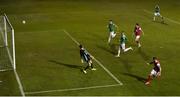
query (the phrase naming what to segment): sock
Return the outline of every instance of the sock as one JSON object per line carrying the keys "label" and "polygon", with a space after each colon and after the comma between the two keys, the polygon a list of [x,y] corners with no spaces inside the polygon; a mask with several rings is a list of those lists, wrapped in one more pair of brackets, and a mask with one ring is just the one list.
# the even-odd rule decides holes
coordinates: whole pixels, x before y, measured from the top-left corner
{"label": "sock", "polygon": [[118,56],[120,56],[121,49],[120,51],[120,49],[122,48],[119,48],[118,53],[117,57]]}
{"label": "sock", "polygon": [[164,22],[164,18],[162,16],[161,19],[162,17],[162,22]]}
{"label": "sock", "polygon": [[147,80],[145,81],[147,82],[151,82],[151,78],[152,79],[150,75],[149,75]]}
{"label": "sock", "polygon": [[85,67],[87,68],[83,69],[86,70],[89,68],[89,65]]}
{"label": "sock", "polygon": [[139,44],[139,41],[137,39],[136,43]]}
{"label": "sock", "polygon": [[90,67],[93,68],[93,64],[91,62],[90,65],[91,63]]}
{"label": "sock", "polygon": [[125,52],[129,51],[131,48],[131,47],[127,48],[123,51]]}
{"label": "sock", "polygon": [[111,40],[111,36],[109,36],[108,41],[109,44]]}

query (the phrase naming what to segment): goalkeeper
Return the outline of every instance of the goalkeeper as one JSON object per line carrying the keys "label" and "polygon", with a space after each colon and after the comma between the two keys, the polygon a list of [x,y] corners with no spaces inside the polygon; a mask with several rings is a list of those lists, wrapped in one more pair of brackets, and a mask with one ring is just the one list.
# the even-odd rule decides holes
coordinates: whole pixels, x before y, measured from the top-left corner
{"label": "goalkeeper", "polygon": [[91,68],[91,70],[95,70],[97,69],[93,67],[92,59],[93,57],[84,49],[82,45],[79,45],[80,51],[81,62],[84,63],[84,61],[88,64],[83,70],[83,71],[86,75],[87,71],[85,71],[89,68]]}

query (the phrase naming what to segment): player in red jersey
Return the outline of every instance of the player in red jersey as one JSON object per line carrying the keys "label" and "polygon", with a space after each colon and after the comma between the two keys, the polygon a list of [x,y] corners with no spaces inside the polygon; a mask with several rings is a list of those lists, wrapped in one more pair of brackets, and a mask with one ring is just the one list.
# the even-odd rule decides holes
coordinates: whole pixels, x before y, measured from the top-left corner
{"label": "player in red jersey", "polygon": [[153,61],[149,63],[146,64],[150,65],[148,64],[154,64],[154,67],[148,77],[145,83],[147,85],[149,85],[150,84],[152,79],[154,78],[152,77],[160,77],[161,75],[161,68],[159,60],[155,57],[153,57]]}
{"label": "player in red jersey", "polygon": [[140,41],[141,33],[143,33],[144,34],[139,24],[137,23],[136,23],[134,31],[135,37],[135,41],[138,45],[138,47],[141,47]]}

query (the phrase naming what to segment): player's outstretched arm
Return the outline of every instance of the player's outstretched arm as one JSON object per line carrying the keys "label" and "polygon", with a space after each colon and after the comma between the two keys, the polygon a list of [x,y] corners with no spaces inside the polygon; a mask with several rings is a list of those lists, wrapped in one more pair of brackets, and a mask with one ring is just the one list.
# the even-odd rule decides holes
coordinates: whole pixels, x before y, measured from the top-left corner
{"label": "player's outstretched arm", "polygon": [[160,71],[158,73],[159,78],[161,75],[161,71],[162,71],[161,67],[159,67]]}
{"label": "player's outstretched arm", "polygon": [[149,65],[151,64],[147,62],[146,64]]}
{"label": "player's outstretched arm", "polygon": [[153,61],[148,64],[153,64],[154,62]]}
{"label": "player's outstretched arm", "polygon": [[141,28],[141,31],[144,37],[144,32]]}
{"label": "player's outstretched arm", "polygon": [[153,60],[152,62],[147,62],[146,64],[148,65],[153,64]]}

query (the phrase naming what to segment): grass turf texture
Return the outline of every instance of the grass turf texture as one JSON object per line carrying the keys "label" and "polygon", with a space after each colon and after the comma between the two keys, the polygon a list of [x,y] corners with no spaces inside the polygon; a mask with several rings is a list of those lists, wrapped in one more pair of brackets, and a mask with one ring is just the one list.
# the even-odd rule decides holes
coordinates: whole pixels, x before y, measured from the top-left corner
{"label": "grass turf texture", "polygon": [[[100,85],[117,84],[97,63],[94,63],[98,71],[89,71],[86,76],[79,70],[84,66],[80,62],[78,47],[61,29],[65,29],[76,39],[86,47],[89,52],[93,55],[124,84],[123,86],[103,88],[83,90],[62,92],[54,92],[38,94],[31,94],[34,95],[59,95],[63,96],[68,95],[81,95],[85,96],[100,95],[159,95],[180,95],[179,80],[180,67],[179,62],[180,42],[179,25],[175,23],[165,20],[167,24],[163,24],[156,22],[152,22],[152,15],[143,11],[145,9],[153,13],[154,7],[158,2],[160,6],[162,15],[176,21],[180,21],[180,16],[178,13],[180,9],[180,0],[165,0],[161,1],[149,0],[94,0],[59,0],[43,0],[2,0],[0,4],[1,11],[7,13],[7,14],[15,29],[16,49],[17,67],[17,71],[20,77],[25,92],[29,92],[49,90],[86,87]],[[128,38],[127,46],[132,46],[135,51],[122,54],[121,58],[116,58],[114,57],[117,52],[118,41],[118,37],[115,38],[110,46],[107,45],[107,30],[106,26],[109,19],[113,19],[119,27],[121,31],[125,31]],[[16,80],[12,71],[1,72],[0,77],[3,82],[0,85],[0,95],[20,95],[20,94]],[[146,62],[151,60],[152,56],[156,56],[160,59],[162,68],[162,76],[160,80],[154,79],[150,87],[145,86],[143,82],[151,70],[153,66],[147,66]],[[145,34],[142,38],[142,48],[138,50],[133,41],[132,34],[136,22],[140,23]],[[26,24],[22,24],[22,20],[26,20]]]}

